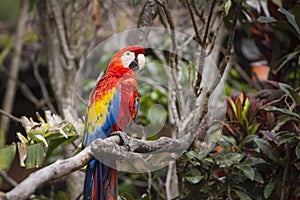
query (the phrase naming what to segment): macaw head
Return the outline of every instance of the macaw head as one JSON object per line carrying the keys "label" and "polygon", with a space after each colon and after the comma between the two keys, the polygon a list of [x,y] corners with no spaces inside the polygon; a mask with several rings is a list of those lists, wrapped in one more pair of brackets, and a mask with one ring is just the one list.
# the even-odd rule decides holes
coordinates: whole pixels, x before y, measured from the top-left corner
{"label": "macaw head", "polygon": [[106,74],[121,75],[124,73],[126,73],[131,70],[134,71],[138,71],[144,68],[145,64],[145,55],[144,57],[145,52],[143,48],[138,46],[129,46],[120,50],[114,55],[109,64],[107,70]]}

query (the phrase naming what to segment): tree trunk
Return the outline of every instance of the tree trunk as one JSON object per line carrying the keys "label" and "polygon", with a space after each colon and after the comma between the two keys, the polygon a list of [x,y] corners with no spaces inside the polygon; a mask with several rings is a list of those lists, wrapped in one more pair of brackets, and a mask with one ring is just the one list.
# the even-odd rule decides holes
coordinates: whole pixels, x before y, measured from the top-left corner
{"label": "tree trunk", "polygon": [[[74,111],[73,104],[74,83],[78,67],[76,66],[75,57],[68,54],[69,53],[69,44],[66,43],[66,34],[63,19],[61,15],[61,9],[55,0],[47,1],[42,0],[38,2],[38,12],[43,35],[43,41],[47,58],[49,77],[51,84],[58,106],[59,115],[63,116],[64,114],[63,110]],[[69,175],[67,179],[67,190],[71,199],[76,199],[82,193],[84,177],[80,171],[76,171]],[[75,148],[71,145],[64,148],[65,158],[74,155]],[[73,112],[73,116],[78,114]]]}
{"label": "tree trunk", "polygon": [[[4,96],[4,100],[3,103],[2,108],[4,112],[11,113],[12,111],[15,99],[16,87],[19,71],[22,51],[23,42],[23,38],[25,27],[28,17],[29,1],[20,1],[20,14],[18,19],[17,26],[15,42],[13,50],[13,54],[12,61],[10,66],[8,80]],[[1,115],[0,134],[0,147],[4,146],[6,142],[6,134],[9,128],[9,125],[10,119],[4,115]]]}

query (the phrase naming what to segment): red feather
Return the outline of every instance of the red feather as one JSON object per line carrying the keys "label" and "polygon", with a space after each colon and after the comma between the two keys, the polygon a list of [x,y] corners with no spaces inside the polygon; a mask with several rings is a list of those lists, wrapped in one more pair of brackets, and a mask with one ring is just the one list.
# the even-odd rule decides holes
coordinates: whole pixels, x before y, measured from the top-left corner
{"label": "red feather", "polygon": [[[102,79],[98,81],[93,91],[91,92],[89,105],[88,113],[93,112],[98,109],[97,113],[101,113],[99,110],[104,110],[102,106],[106,107],[108,113],[112,111],[108,110],[108,105],[111,96],[107,96],[111,90],[113,90],[120,95],[120,100],[119,105],[112,104],[109,109],[117,109],[118,117],[114,123],[110,125],[110,122],[102,121],[102,122],[107,124],[100,125],[100,130],[95,130],[94,121],[89,121],[94,119],[87,119],[87,124],[92,124],[93,133],[86,128],[85,133],[85,141],[88,141],[87,144],[93,139],[97,131],[101,131],[104,125],[107,127],[112,126],[110,132],[119,131],[125,131],[131,122],[137,116],[139,98],[137,88],[136,75],[134,71],[128,67],[124,67],[121,57],[126,51],[133,52],[137,56],[140,54],[144,54],[145,52],[141,47],[135,46],[130,46],[119,51],[114,55],[108,66],[106,73]],[[93,167],[92,164],[89,165],[86,177],[84,197],[87,199],[89,188],[92,182],[86,182],[91,180],[91,170],[93,170],[92,174],[93,178],[92,199],[117,200],[117,171],[104,165],[97,160],[96,163]],[[98,114],[95,115],[90,115],[94,118],[98,117]],[[103,133],[101,137],[106,137],[107,132],[105,136]],[[96,102],[97,106],[93,107]]]}

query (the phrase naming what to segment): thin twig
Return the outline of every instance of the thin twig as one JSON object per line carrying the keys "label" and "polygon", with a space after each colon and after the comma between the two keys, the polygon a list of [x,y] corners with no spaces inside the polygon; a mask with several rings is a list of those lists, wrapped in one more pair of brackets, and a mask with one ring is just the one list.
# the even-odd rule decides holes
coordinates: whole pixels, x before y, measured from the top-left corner
{"label": "thin twig", "polygon": [[286,197],[288,193],[289,187],[288,189],[288,185],[286,185],[287,178],[289,170],[290,161],[291,147],[288,143],[286,146],[287,150],[286,151],[286,160],[285,164],[284,169],[283,177],[281,185],[280,200],[284,200],[288,197]]}
{"label": "thin twig", "polygon": [[[195,12],[203,24],[205,21],[205,20],[203,16],[203,10],[202,9],[200,10],[197,5],[196,0],[192,0],[192,3],[195,10]],[[203,1],[202,4],[203,6]]]}
{"label": "thin twig", "polygon": [[148,186],[147,191],[149,199],[152,199],[151,191],[151,187],[153,184],[152,178],[152,174],[150,170],[148,173]]}
{"label": "thin twig", "polygon": [[39,99],[37,99],[30,89],[29,89],[27,85],[19,80],[9,75],[9,73],[5,67],[0,67],[0,71],[4,72],[7,77],[8,78],[16,82],[17,86],[19,86],[20,89],[24,96],[31,102],[37,106],[39,106],[40,102],[39,104]]}
{"label": "thin twig", "polygon": [[0,113],[7,117],[8,117],[17,122],[21,123],[22,122],[21,119],[20,119],[5,111],[1,109],[0,108]]}
{"label": "thin twig", "polygon": [[203,30],[205,30],[202,42],[203,42],[203,47],[206,47],[207,43],[207,39],[210,25],[212,17],[213,12],[215,5],[216,1],[211,1],[211,5],[207,20],[205,24],[205,29]]}
{"label": "thin twig", "polygon": [[201,39],[200,33],[198,27],[195,16],[195,12],[193,8],[192,7],[190,0],[187,0],[186,3],[187,3],[190,14],[192,21],[195,33],[196,39],[196,41],[202,45],[203,45],[203,41]]}
{"label": "thin twig", "polygon": [[220,19],[219,20],[217,27],[214,32],[214,35],[213,35],[211,40],[209,44],[207,45],[206,52],[207,55],[210,55],[212,51],[213,50],[215,45],[216,39],[219,34],[220,29],[222,25],[223,21],[224,20]]}
{"label": "thin twig", "polygon": [[[174,93],[171,93],[171,99],[172,107],[175,118],[177,118],[181,120],[185,114],[184,115],[186,108],[184,107],[184,103],[183,92],[182,87],[180,83],[178,74],[177,69],[178,64],[176,60],[176,55],[178,55],[178,50],[176,41],[176,37],[174,21],[169,8],[166,1],[164,0],[156,0],[156,1],[163,9],[167,18],[168,23],[170,27],[171,31],[172,50],[169,57],[170,58],[171,68],[171,74],[172,80],[174,83],[176,93],[178,96],[178,103],[176,107],[176,96],[174,96]],[[177,121],[177,126],[180,126],[180,121]],[[178,106],[179,113],[178,114],[177,107]]]}
{"label": "thin twig", "polygon": [[[29,12],[30,3],[27,1],[22,1],[20,2],[20,6],[19,17],[16,26],[16,35],[14,43],[13,51],[12,55],[13,55],[10,67],[9,68],[9,76],[13,77],[14,79],[18,79],[18,77],[20,66],[21,56],[22,54],[23,38],[27,21],[29,14],[28,10]],[[2,107],[7,113],[11,113],[12,111],[15,100],[16,90],[16,83],[13,79],[9,79],[6,85],[6,89],[4,94],[4,98],[2,103]],[[6,132],[8,128],[9,122],[9,118],[7,118],[3,116],[1,116],[0,121],[0,126],[2,130],[2,131]]]}
{"label": "thin twig", "polygon": [[174,198],[171,191],[172,191],[172,185],[171,185],[173,173],[174,172],[175,162],[173,161],[171,161],[168,166],[168,169],[165,186],[166,190],[166,199],[168,200],[172,199],[172,197]]}
{"label": "thin twig", "polygon": [[47,105],[51,111],[53,113],[57,113],[55,108],[51,101],[50,96],[47,89],[43,79],[42,78],[39,72],[38,67],[38,63],[33,61],[32,59],[31,61],[32,66],[33,64],[33,72],[36,79],[40,86],[41,90],[42,93],[44,98]]}
{"label": "thin twig", "polygon": [[50,3],[53,10],[52,11],[57,27],[57,29],[59,37],[64,54],[68,60],[72,60],[74,59],[74,55],[71,52],[69,48],[69,46],[67,42],[67,36],[65,30],[64,24],[63,23],[63,19],[61,11],[61,9],[58,2],[56,0],[52,0],[48,2]]}
{"label": "thin twig", "polygon": [[79,91],[74,91],[77,97],[81,103],[82,103],[86,106],[88,106],[88,102],[84,99],[83,98],[78,92]]}
{"label": "thin twig", "polygon": [[8,176],[8,174],[1,169],[0,170],[0,177],[2,177],[5,182],[14,187],[18,185],[18,184],[15,180]]}
{"label": "thin twig", "polygon": [[250,86],[255,88],[258,89],[252,80],[248,75],[236,61],[236,59],[232,59],[232,65],[236,70],[238,73],[249,85]]}
{"label": "thin twig", "polygon": [[82,24],[77,42],[74,49],[74,52],[76,52],[76,57],[79,57],[83,52],[85,48],[84,47],[83,43],[86,42],[85,38],[84,37],[86,33],[87,29],[87,27],[86,25],[90,15],[88,14],[91,12],[92,6],[93,5],[89,4],[86,10],[86,12],[81,24]]}
{"label": "thin twig", "polygon": [[220,75],[218,76],[217,76],[212,85],[207,92],[205,98],[204,104],[204,108],[200,116],[200,122],[206,114],[208,110],[208,105],[209,99],[212,93],[218,85],[221,80],[223,76],[228,63],[230,58],[233,44],[233,40],[235,35],[236,26],[238,17],[239,12],[240,14],[241,6],[243,1],[241,0],[239,0],[234,13],[232,25],[232,28],[229,34],[229,38],[227,44],[225,55],[220,64],[219,71]]}

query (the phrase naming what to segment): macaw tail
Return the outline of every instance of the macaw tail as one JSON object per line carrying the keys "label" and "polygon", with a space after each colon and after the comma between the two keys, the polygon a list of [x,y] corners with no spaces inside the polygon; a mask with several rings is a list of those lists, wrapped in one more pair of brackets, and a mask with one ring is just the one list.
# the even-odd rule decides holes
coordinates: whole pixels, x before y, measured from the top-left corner
{"label": "macaw tail", "polygon": [[84,199],[87,200],[89,199],[90,189],[92,192],[92,200],[117,200],[118,197],[117,192],[117,173],[116,169],[111,168],[107,166],[95,159],[89,163],[87,167],[85,180],[84,187]]}

